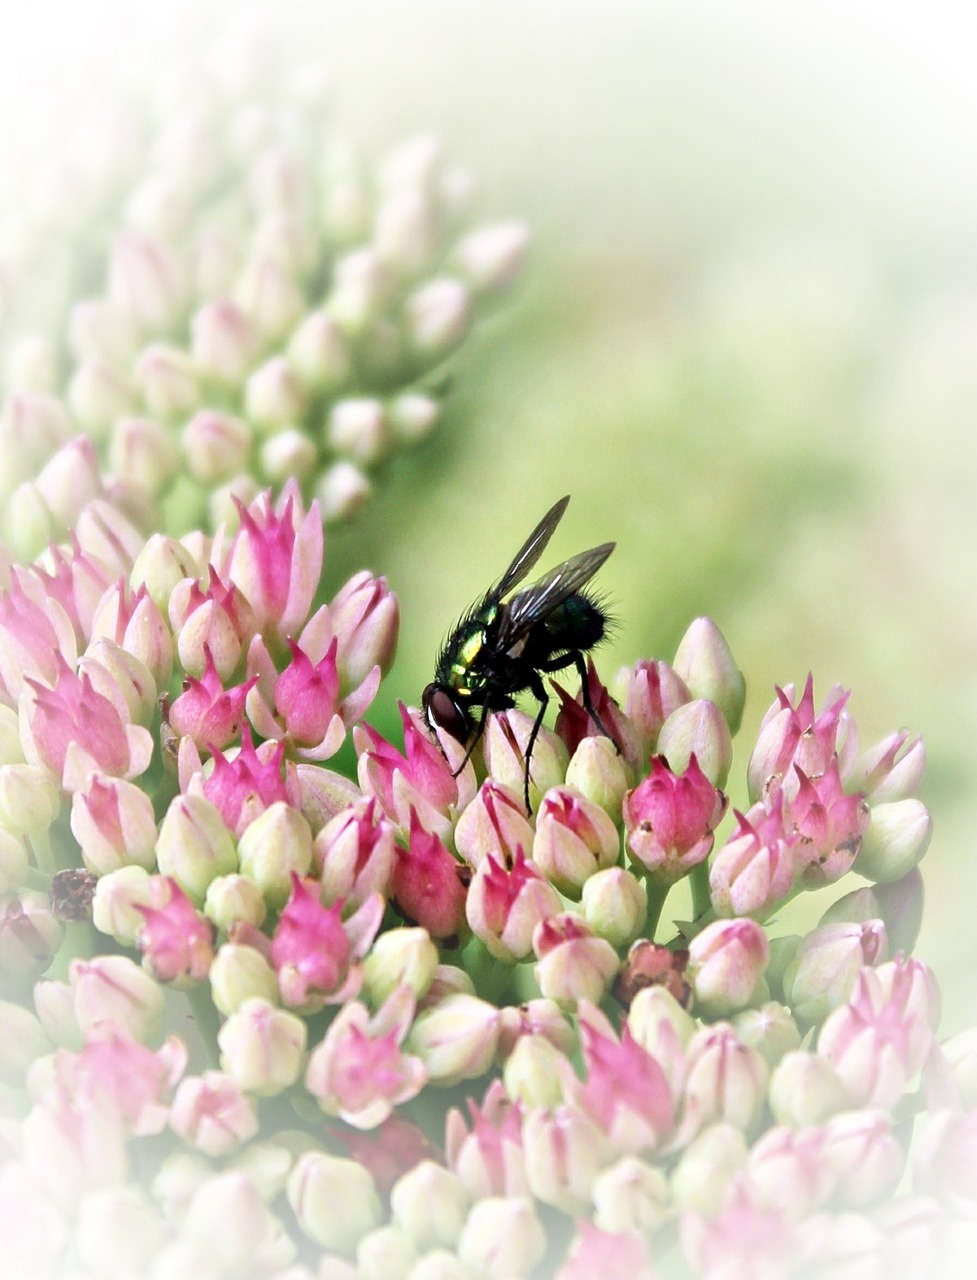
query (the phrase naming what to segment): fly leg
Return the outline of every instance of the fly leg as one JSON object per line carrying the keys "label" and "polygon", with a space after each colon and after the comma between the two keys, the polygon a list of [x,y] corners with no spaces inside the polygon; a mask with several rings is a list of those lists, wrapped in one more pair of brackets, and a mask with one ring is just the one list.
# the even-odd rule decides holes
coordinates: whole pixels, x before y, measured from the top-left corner
{"label": "fly leg", "polygon": [[582,653],[578,650],[573,653],[573,660],[581,682],[581,693],[583,705],[600,732],[613,743],[619,756],[621,752],[621,747],[612,734],[603,723],[593,705],[590,697],[586,666]]}
{"label": "fly leg", "polygon": [[539,704],[537,714],[527,744],[525,757],[524,796],[527,814],[531,813],[529,794],[530,771],[532,751],[540,729],[549,701],[549,696],[538,672],[533,671],[529,687]]}

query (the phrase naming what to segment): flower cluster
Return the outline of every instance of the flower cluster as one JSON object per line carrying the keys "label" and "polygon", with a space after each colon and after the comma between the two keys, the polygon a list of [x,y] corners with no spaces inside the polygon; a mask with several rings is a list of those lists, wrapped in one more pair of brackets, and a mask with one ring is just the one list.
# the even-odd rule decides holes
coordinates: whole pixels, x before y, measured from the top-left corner
{"label": "flower cluster", "polygon": [[[972,1034],[938,1043],[939,992],[932,971],[911,953],[921,915],[920,862],[931,824],[919,799],[923,746],[901,733],[863,750],[843,691],[778,690],[746,767],[750,807],[727,818],[726,788],[744,697],[743,680],[716,625],[693,622],[672,662],[639,662],[619,674],[613,699],[590,666],[588,695],[611,739],[570,694],[526,758],[533,718],[516,709],[491,716],[473,758],[402,705],[403,746],[363,722],[394,654],[399,610],[385,582],[362,572],[322,604],[322,516],[290,482],[240,508],[234,531],[142,538],[117,504],[92,496],[66,542],[34,564],[5,560],[0,605],[0,930],[4,1164],[0,1172],[3,1266],[22,1275],[140,1276],[425,1277],[583,1276],[597,1267],[649,1276],[677,1264],[703,1275],[782,1274],[800,1261],[814,1275],[857,1256],[879,1264],[966,1247],[977,1226],[972,1180],[977,1044]],[[857,873],[861,880],[801,936],[789,932],[787,902]],[[669,924],[664,900],[683,881],[691,886],[692,920]],[[906,1191],[908,1116],[925,1109]],[[329,766],[351,732],[356,779]]]}
{"label": "flower cluster", "polygon": [[[26,185],[43,205],[29,224],[13,210],[0,218],[0,299],[7,314],[27,313],[33,327],[1,352],[7,400],[0,415],[0,503],[5,508],[2,535],[19,556],[30,558],[67,535],[90,499],[108,495],[143,529],[177,533],[234,518],[233,503],[295,476],[327,520],[343,519],[371,491],[367,472],[394,450],[419,440],[434,427],[442,406],[429,374],[463,342],[476,318],[519,273],[527,242],[525,226],[515,220],[475,225],[475,180],[445,157],[433,136],[411,138],[371,163],[337,133],[329,118],[328,85],[319,73],[275,78],[273,54],[263,42],[217,55],[210,73],[175,68],[141,113],[124,100],[101,103],[96,118],[83,114],[64,157],[54,148],[29,159]],[[39,316],[39,282],[68,252],[85,294],[59,297]],[[109,473],[103,483],[95,462],[96,450]]]}

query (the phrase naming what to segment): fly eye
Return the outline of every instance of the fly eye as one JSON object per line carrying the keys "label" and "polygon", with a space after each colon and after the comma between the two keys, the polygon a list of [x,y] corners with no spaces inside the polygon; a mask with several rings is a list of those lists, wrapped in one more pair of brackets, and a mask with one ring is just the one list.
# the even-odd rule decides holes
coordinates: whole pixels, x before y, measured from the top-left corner
{"label": "fly eye", "polygon": [[435,684],[431,684],[426,687],[422,696],[423,705],[429,722],[433,727],[437,727],[463,745],[470,735],[471,726],[467,716],[445,689]]}

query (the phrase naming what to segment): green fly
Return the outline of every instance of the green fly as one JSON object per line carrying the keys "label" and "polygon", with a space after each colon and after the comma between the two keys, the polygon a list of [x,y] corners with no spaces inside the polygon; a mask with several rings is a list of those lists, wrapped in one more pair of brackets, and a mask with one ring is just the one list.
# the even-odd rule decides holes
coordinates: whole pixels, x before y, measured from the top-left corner
{"label": "green fly", "polygon": [[610,541],[571,557],[533,583],[510,595],[541,557],[567,507],[569,495],[552,506],[527,539],[499,581],[462,618],[446,640],[437,661],[434,678],[421,697],[426,720],[432,731],[441,730],[468,749],[455,775],[464,767],[482,736],[488,713],[514,707],[516,696],[528,690],[537,699],[538,709],[526,748],[524,799],[529,812],[530,757],[550,698],[541,677],[574,665],[581,679],[583,704],[601,732],[610,737],[590,701],[583,655],[603,640],[610,619],[595,595],[584,590],[616,546]]}

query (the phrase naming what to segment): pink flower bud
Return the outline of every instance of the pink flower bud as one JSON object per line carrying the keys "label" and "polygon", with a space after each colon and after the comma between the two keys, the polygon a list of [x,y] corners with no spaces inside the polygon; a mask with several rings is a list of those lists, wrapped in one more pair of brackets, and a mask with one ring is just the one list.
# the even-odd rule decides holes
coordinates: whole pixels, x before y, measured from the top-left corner
{"label": "pink flower bud", "polygon": [[692,696],[684,682],[671,666],[664,662],[641,660],[631,668],[622,668],[618,674],[615,687],[618,691],[625,715],[637,739],[640,759],[645,759],[657,749],[658,738],[662,725],[678,707],[692,700]]}
{"label": "pink flower bud", "polygon": [[535,1107],[525,1114],[523,1122],[523,1145],[527,1179],[534,1197],[564,1213],[579,1214],[591,1204],[591,1188],[595,1177],[611,1160],[613,1151],[598,1123],[574,1108],[559,1105],[554,1111]]}
{"label": "pink flower bud", "polygon": [[456,938],[464,926],[467,885],[465,870],[453,857],[439,838],[424,830],[417,815],[412,810],[408,850],[398,847],[391,885],[393,898],[399,909],[407,919],[426,928],[434,939]]}
{"label": "pink flower bud", "polygon": [[[202,784],[203,795],[216,807],[229,831],[240,837],[255,820],[276,805],[294,808],[300,797],[293,765],[286,761],[283,768],[285,743],[264,742],[257,750],[253,745],[249,729],[244,726],[241,749],[230,759],[217,750],[214,754],[214,768]],[[277,882],[280,888],[284,888],[284,879],[279,875]],[[269,822],[276,825],[279,809]],[[221,867],[221,874],[235,867]],[[290,840],[289,845],[293,853],[296,847]],[[301,848],[306,843],[300,834]],[[267,866],[267,860],[261,857],[261,863]],[[308,853],[311,859],[311,838]]]}
{"label": "pink flower bud", "polygon": [[748,785],[751,802],[757,801],[771,777],[791,786],[791,765],[796,765],[810,778],[825,772],[837,752],[843,773],[847,773],[848,758],[857,747],[857,741],[850,718],[845,711],[849,694],[836,686],[830,691],[820,712],[814,713],[813,677],[809,675],[802,694],[795,707],[791,700],[795,694],[793,684],[777,691],[777,699],[766,714],[748,768]]}
{"label": "pink flower bud", "polygon": [[710,896],[716,911],[723,915],[763,915],[791,893],[795,877],[795,847],[798,837],[784,822],[782,793],[778,789],[771,797],[752,806],[745,816],[734,810],[738,828],[718,850],[709,870]]}
{"label": "pink flower bud", "polygon": [[209,408],[203,408],[194,413],[184,428],[181,437],[183,452],[190,474],[202,485],[210,487],[233,478],[248,466],[252,441],[252,430],[245,420],[229,413]]}
{"label": "pink flower bud", "polygon": [[532,952],[532,936],[537,923],[561,912],[562,903],[558,892],[533,863],[528,863],[520,848],[509,869],[490,852],[481,862],[469,887],[466,902],[466,915],[473,932],[495,958],[511,963],[524,959]]}
{"label": "pink flower bud", "polygon": [[616,950],[604,939],[594,935],[582,918],[572,913],[564,913],[541,921],[533,932],[533,948],[538,960],[533,971],[543,996],[564,1007],[573,1007],[581,998],[598,1005],[620,965]]}
{"label": "pink flower bud", "polygon": [[354,1160],[343,1159],[313,1150],[300,1155],[288,1178],[286,1189],[288,1201],[303,1233],[325,1249],[348,1253],[367,1232],[378,1227],[384,1214],[370,1173]]}
{"label": "pink flower bud", "polygon": [[764,929],[751,919],[716,920],[693,938],[689,945],[689,961],[685,976],[692,985],[697,1004],[713,1015],[723,1015],[751,1004],[762,987],[763,973],[769,958],[769,947]]}
{"label": "pink flower bud", "polygon": [[[164,687],[169,680],[173,662],[174,648],[171,632],[159,608],[142,585],[129,592],[122,580],[108,589],[99,601],[92,618],[90,636],[95,645],[101,638],[120,647],[148,669],[154,680],[157,688]],[[93,644],[88,650],[93,653]]]}
{"label": "pink flower bud", "polygon": [[921,784],[925,768],[925,749],[922,739],[918,736],[910,741],[908,731],[903,730],[890,734],[861,755],[844,777],[848,791],[863,790],[873,806],[906,799],[912,795]]}
{"label": "pink flower bud", "polygon": [[[610,735],[630,768],[637,768],[641,761],[632,727],[598,676],[593,661],[588,659],[587,672],[587,693],[592,707],[600,723]],[[556,731],[568,748],[572,757],[587,736],[606,736],[591,713],[583,704],[583,689],[575,699],[554,680],[554,687],[560,698],[560,708],[556,723]]]}
{"label": "pink flower bud", "polygon": [[189,1145],[210,1158],[224,1156],[254,1136],[258,1130],[258,1119],[253,1105],[244,1094],[238,1082],[221,1072],[210,1070],[199,1076],[186,1076],[178,1086],[169,1111],[169,1123],[174,1132]]}
{"label": "pink flower bud", "polygon": [[943,1110],[930,1113],[917,1144],[914,1163],[914,1185],[921,1191],[937,1196],[943,1204],[960,1213],[972,1215],[976,1199],[973,1171],[977,1164],[977,1110],[961,1112]]}
{"label": "pink flower bud", "polygon": [[190,737],[201,751],[224,748],[241,733],[247,694],[258,678],[254,676],[244,684],[225,690],[217,671],[209,647],[205,645],[205,668],[201,679],[188,674],[184,679],[184,689],[169,708],[167,722],[176,735]]}
{"label": "pink flower bud", "polygon": [[566,1056],[572,1054],[576,1047],[576,1038],[566,1017],[554,1001],[544,998],[536,998],[517,1006],[503,1006],[500,1010],[500,1034],[498,1050],[499,1060],[504,1062],[513,1051],[520,1038],[527,1038],[535,1044],[547,1039]]}
{"label": "pink flower bud", "polygon": [[197,582],[187,580],[178,584],[169,601],[169,615],[176,637],[177,656],[185,671],[200,678],[206,671],[208,651],[221,681],[229,680],[239,665],[242,652],[257,628],[253,612],[239,590],[232,584],[225,586],[211,565],[207,590],[203,591]]}
{"label": "pink flower bud", "polygon": [[345,727],[339,714],[339,674],[336,663],[337,643],[335,637],[324,655],[316,664],[294,641],[289,641],[292,660],[279,676],[275,684],[274,696],[276,709],[282,718],[286,730],[299,747],[318,748],[328,746],[330,755],[336,751],[345,736]]}
{"label": "pink flower bud", "polygon": [[635,995],[627,1014],[627,1025],[631,1035],[662,1067],[674,1095],[678,1095],[684,1086],[686,1071],[686,1049],[696,1033],[697,1023],[664,986],[649,986]]}
{"label": "pink flower bud", "polygon": [[269,494],[264,494],[248,508],[240,507],[240,529],[234,538],[226,560],[226,574],[229,582],[237,586],[249,603],[261,628],[273,628],[282,641],[287,635],[297,633],[306,619],[319,582],[322,565],[323,546],[321,518],[314,502],[306,513],[295,490],[290,487],[274,509]]}
{"label": "pink flower bud", "polygon": [[520,1195],[528,1191],[522,1154],[520,1107],[509,1101],[501,1081],[495,1079],[488,1087],[481,1108],[470,1097],[466,1102],[472,1127],[467,1127],[459,1109],[453,1108],[447,1113],[445,1129],[445,1150],[448,1166],[460,1180],[474,1202],[492,1195]]}
{"label": "pink flower bud", "polygon": [[556,1275],[558,1280],[584,1280],[609,1268],[606,1274],[631,1276],[636,1280],[653,1280],[653,1272],[646,1242],[639,1232],[615,1232],[604,1230],[583,1220],[579,1223],[577,1235],[571,1245],[565,1263]]}
{"label": "pink flower bud", "polygon": [[862,795],[845,795],[842,789],[837,758],[833,758],[822,775],[816,779],[809,779],[796,764],[793,771],[798,780],[797,792],[789,802],[789,818],[798,837],[795,853],[803,882],[807,887],[816,888],[838,879],[850,869],[857,855],[869,821],[869,811]]}
{"label": "pink flower bud", "polygon": [[506,787],[488,777],[482,785],[474,799],[461,813],[454,831],[455,846],[470,865],[477,869],[489,854],[497,854],[497,860],[510,867],[518,851],[531,850],[535,832],[524,814],[522,800]]}
{"label": "pink flower bud", "polygon": [[229,874],[238,870],[238,857],[233,838],[216,806],[203,796],[179,795],[171,802],[161,825],[156,848],[157,863],[160,873],[173,879],[194,902],[202,903],[208,886],[218,876]]}
{"label": "pink flower bud", "polygon": [[893,1130],[892,1118],[883,1111],[868,1108],[835,1115],[823,1127],[822,1163],[834,1180],[835,1196],[842,1204],[859,1207],[873,1204],[892,1191],[902,1174],[905,1162],[905,1153]]}
{"label": "pink flower bud", "polygon": [[35,482],[38,493],[42,497],[61,530],[70,529],[75,523],[83,508],[90,502],[103,496],[104,490],[98,461],[92,441],[86,436],[79,436],[60,447],[39,472]]}
{"label": "pink flower bud", "polygon": [[358,1129],[373,1129],[391,1115],[393,1107],[416,1096],[427,1081],[427,1073],[420,1059],[401,1050],[415,1006],[413,993],[405,985],[395,990],[371,1018],[365,1006],[354,1001],[345,1004],[310,1057],[305,1078],[306,1088],[317,1098],[322,1109]]}
{"label": "pink flower bud", "polygon": [[406,1043],[406,1048],[421,1059],[432,1082],[446,1085],[481,1076],[489,1067],[495,1055],[499,1033],[499,1011],[491,1004],[474,996],[454,993],[425,1008],[415,1019]]}
{"label": "pink flower bud", "polygon": [[393,825],[379,813],[376,799],[368,799],[342,810],[317,833],[313,846],[313,870],[320,880],[322,901],[332,904],[340,899],[358,905],[375,892],[386,896],[389,890],[395,862],[395,837]]}
{"label": "pink flower bud", "polygon": [[724,813],[726,797],[708,781],[693,753],[685,773],[673,773],[663,756],[654,758],[650,775],[624,797],[623,809],[628,849],[633,858],[663,884],[674,883],[707,857],[713,845],[713,831]]}
{"label": "pink flower bud", "polygon": [[538,810],[532,853],[533,861],[556,888],[565,895],[576,898],[590,875],[617,862],[620,851],[620,838],[614,823],[604,810],[565,787],[554,787],[545,794]]}
{"label": "pink flower bud", "polygon": [[18,983],[31,982],[45,972],[57,952],[63,937],[63,926],[50,907],[47,896],[30,890],[21,890],[0,903],[0,972],[8,976],[8,980]]}
{"label": "pink flower bud", "polygon": [[885,928],[879,919],[858,924],[842,923],[823,925],[813,931],[803,940],[783,973],[783,986],[785,998],[798,1018],[807,1023],[823,1021],[830,1011],[849,999],[862,966],[876,964],[887,958],[888,944]]}
{"label": "pink flower bud", "polygon": [[89,961],[74,959],[69,964],[69,977],[77,1021],[86,1039],[96,1039],[120,1033],[140,1042],[153,1039],[161,1026],[165,1004],[163,991],[155,981],[128,958],[121,956],[101,956]]}
{"label": "pink flower bud", "polygon": [[113,1278],[145,1274],[166,1238],[166,1229],[159,1211],[145,1192],[134,1186],[111,1186],[92,1189],[85,1193],[79,1205],[73,1244],[82,1265],[94,1273]]}
{"label": "pink flower bud", "polygon": [[376,664],[384,675],[389,671],[396,650],[399,622],[397,598],[389,589],[385,577],[376,578],[364,571],[353,576],[336,595],[329,605],[329,612],[338,642],[337,662],[346,687],[357,687]]}
{"label": "pink flower bud", "polygon": [[[210,1268],[219,1276],[240,1275],[250,1269],[268,1271],[276,1262],[276,1224],[252,1179],[240,1170],[231,1169],[206,1177],[194,1190],[181,1221],[180,1241],[196,1249],[196,1257],[192,1254],[189,1270],[165,1274],[168,1280],[171,1274],[198,1275]],[[214,1230],[217,1223],[221,1224],[222,1230]]]}
{"label": "pink flower bud", "polygon": [[112,778],[93,773],[85,786],[72,796],[71,817],[71,831],[81,848],[86,867],[95,874],[101,876],[125,866],[136,865],[152,871],[156,864],[156,824],[151,800],[141,788],[117,778]]}
{"label": "pink flower bud", "polygon": [[203,303],[191,319],[191,351],[195,364],[207,379],[227,388],[236,388],[241,384],[252,367],[260,351],[260,339],[253,321],[233,302],[226,298]]}
{"label": "pink flower bud", "polygon": [[[522,796],[526,774],[525,754],[535,718],[517,709],[488,715],[482,743],[486,771],[490,778],[514,795]],[[529,796],[531,809],[537,808],[542,795],[552,787],[563,783],[569,760],[569,753],[562,739],[543,726],[539,732],[533,747],[529,773]]]}
{"label": "pink flower bud", "polygon": [[301,1018],[285,1010],[276,1008],[261,998],[253,997],[244,1001],[222,1026],[217,1037],[221,1055],[221,1067],[246,1091],[263,1097],[276,1095],[291,1087],[300,1078],[305,1058],[307,1027]]}
{"label": "pink flower bud", "polygon": [[145,922],[137,936],[136,943],[144,958],[145,965],[158,981],[182,984],[201,980],[206,977],[214,954],[214,933],[212,924],[195,910],[191,902],[173,880],[167,880],[170,895],[164,902],[158,898],[153,906],[140,907]]}
{"label": "pink flower bud", "polygon": [[56,683],[59,671],[59,654],[73,666],[77,656],[76,642],[69,615],[62,607],[44,593],[36,579],[15,566],[10,571],[9,587],[0,594],[0,689],[4,690],[11,703],[15,702],[23,689],[25,678],[34,677],[52,686]]}
{"label": "pink flower bud", "polygon": [[745,1176],[759,1204],[782,1214],[789,1220],[795,1221],[811,1213],[823,1203],[833,1189],[833,1181],[823,1159],[823,1134],[816,1129],[796,1130],[783,1126],[774,1126],[765,1132],[750,1151],[746,1167]]}
{"label": "pink flower bud", "polygon": [[291,895],[281,915],[272,940],[270,957],[278,975],[279,984],[285,1003],[294,1006],[303,1005],[316,998],[336,996],[346,983],[353,958],[353,948],[341,921],[341,904],[324,909],[312,885],[293,872]]}
{"label": "pink flower bud", "polygon": [[732,741],[725,718],[714,702],[700,699],[683,704],[672,713],[663,725],[658,738],[658,751],[675,773],[682,773],[689,767],[693,756],[707,778],[718,788],[723,788],[728,777],[732,759]]}

